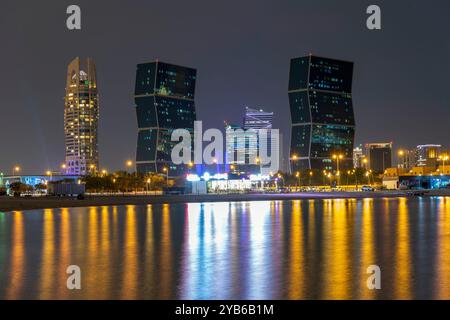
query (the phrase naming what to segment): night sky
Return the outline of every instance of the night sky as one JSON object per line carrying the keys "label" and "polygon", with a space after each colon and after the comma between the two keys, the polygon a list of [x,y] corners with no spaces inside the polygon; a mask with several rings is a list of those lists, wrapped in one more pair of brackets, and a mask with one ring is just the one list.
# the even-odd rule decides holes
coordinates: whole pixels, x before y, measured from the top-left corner
{"label": "night sky", "polygon": [[[280,128],[285,137],[284,151],[288,150],[290,116],[287,91],[290,58],[311,54],[354,61],[353,98],[356,121],[356,143],[393,141],[395,147],[412,147],[418,144],[435,143],[450,146],[450,0],[425,1],[305,0],[250,1],[194,0],[139,0],[40,1],[0,0],[0,102],[1,114],[0,137],[0,171],[10,174],[13,165],[20,164],[24,173],[40,174],[51,168],[58,168],[64,159],[64,143],[63,120],[66,66],[75,56],[92,56],[96,64],[100,102],[99,150],[101,167],[110,170],[124,169],[125,159],[134,159],[137,128],[133,97],[136,64],[156,59],[197,69],[196,105],[198,118],[204,121],[204,127],[223,128],[223,120],[241,123],[244,106],[259,107],[275,112],[275,127]],[[66,27],[66,7],[71,4],[79,4],[82,10],[82,31],[69,31]],[[377,3],[382,9],[382,31],[369,31],[366,27],[366,7]]]}

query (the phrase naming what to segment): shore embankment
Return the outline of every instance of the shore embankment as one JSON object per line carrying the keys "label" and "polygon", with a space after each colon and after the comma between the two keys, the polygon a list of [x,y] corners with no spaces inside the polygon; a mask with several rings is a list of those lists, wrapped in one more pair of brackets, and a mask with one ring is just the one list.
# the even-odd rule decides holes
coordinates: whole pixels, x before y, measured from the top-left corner
{"label": "shore embankment", "polygon": [[[82,201],[75,198],[63,197],[21,197],[17,198],[11,197],[0,197],[0,211],[4,212],[52,208],[80,207],[101,206],[128,205],[140,205],[170,203],[189,203],[208,202],[253,201],[287,200],[330,199],[351,199],[398,197],[407,197],[414,194],[403,191],[390,191],[356,192],[334,191],[332,192],[312,192],[290,193],[232,194],[215,194],[193,195],[128,195],[86,196]],[[450,191],[446,190],[437,190],[425,193],[426,196],[450,196]]]}

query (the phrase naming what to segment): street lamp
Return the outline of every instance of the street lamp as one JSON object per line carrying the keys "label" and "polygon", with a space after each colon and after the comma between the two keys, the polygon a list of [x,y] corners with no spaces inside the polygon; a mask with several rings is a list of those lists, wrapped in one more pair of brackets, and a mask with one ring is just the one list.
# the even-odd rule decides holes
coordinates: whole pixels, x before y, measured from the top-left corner
{"label": "street lamp", "polygon": [[313,171],[310,171],[309,174],[309,184],[310,188],[312,183],[311,182],[311,180],[313,175]]}
{"label": "street lamp", "polygon": [[439,156],[439,161],[440,159],[443,163],[443,173],[446,174],[445,165],[445,161],[446,161],[450,158],[446,155],[444,156]]}
{"label": "street lamp", "polygon": [[133,161],[129,160],[127,160],[126,163],[126,167],[130,169],[130,167],[131,169],[133,165]]}
{"label": "street lamp", "polygon": [[47,176],[49,176],[49,180],[52,181],[52,172],[49,170],[47,170],[46,173]]}
{"label": "street lamp", "polygon": [[370,176],[372,172],[372,170],[368,170],[366,173],[367,178],[368,176],[368,181],[369,185],[372,185],[370,178]]}
{"label": "street lamp", "polygon": [[298,186],[300,189],[301,182],[300,177],[300,173],[301,172],[297,171],[295,176],[297,177],[298,181]]}
{"label": "street lamp", "polygon": [[13,175],[16,174],[18,174],[19,173],[21,169],[20,166],[16,166],[18,165],[14,166],[13,171]]}
{"label": "street lamp", "polygon": [[163,172],[167,173],[166,174],[166,184],[168,187],[168,171],[167,167],[164,167],[163,170]]}
{"label": "street lamp", "polygon": [[339,160],[342,160],[343,159],[343,155],[341,154],[333,154],[333,159],[335,159],[337,163],[337,169],[338,185],[340,184],[340,180],[339,175],[340,177],[339,170]]}
{"label": "street lamp", "polygon": [[364,157],[362,160],[363,164],[364,164],[364,168],[367,170],[368,159]]}
{"label": "street lamp", "polygon": [[[125,163],[126,167],[130,169],[130,167],[131,169],[133,165],[133,161],[131,160],[127,160]],[[137,191],[137,186],[136,181],[134,183],[135,187],[134,185],[135,189],[135,195]],[[136,171],[134,175],[136,179],[134,180],[137,180],[137,173]],[[132,174],[131,176],[133,176]]]}
{"label": "street lamp", "polygon": [[405,157],[405,152],[403,150],[399,150],[398,153],[399,160],[401,160],[400,168],[401,166],[401,168],[405,168],[405,160],[404,155]]}

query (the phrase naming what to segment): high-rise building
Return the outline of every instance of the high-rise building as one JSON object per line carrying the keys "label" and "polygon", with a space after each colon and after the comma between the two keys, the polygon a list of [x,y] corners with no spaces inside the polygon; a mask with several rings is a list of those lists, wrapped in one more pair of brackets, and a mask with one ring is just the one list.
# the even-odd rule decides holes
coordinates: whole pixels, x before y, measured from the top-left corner
{"label": "high-rise building", "polygon": [[289,99],[292,125],[291,132],[290,160],[291,172],[307,169],[332,170],[338,166],[333,159],[333,154],[339,163],[341,169],[353,168],[353,151],[355,124],[352,100],[352,85],[353,63],[309,55],[305,57],[291,59],[289,82]]}
{"label": "high-rise building", "polygon": [[353,151],[353,167],[356,168],[362,168],[364,167],[363,160],[365,158],[363,150],[362,145],[358,145],[360,146],[354,148]]}
{"label": "high-rise building", "polygon": [[368,168],[374,172],[378,173],[382,173],[388,168],[392,167],[392,142],[387,143],[369,143],[365,145],[368,162]]}
{"label": "high-rise building", "polygon": [[196,69],[156,61],[137,65],[135,89],[135,100],[138,128],[136,160],[136,170],[141,173],[155,172],[164,174],[168,172],[169,176],[179,176],[187,172],[187,164],[176,165],[172,162],[171,151],[178,142],[171,142],[171,134],[176,129],[186,129],[193,133],[196,114],[194,101],[196,78]]}
{"label": "high-rise building", "polygon": [[416,161],[416,166],[419,167],[435,167],[438,165],[438,161],[442,146],[437,144],[428,144],[424,145],[418,145],[416,148],[415,157]]}
{"label": "high-rise building", "polygon": [[407,169],[411,169],[416,166],[417,159],[416,158],[416,149],[409,150],[407,149],[401,149],[397,151],[397,164],[398,168]]}
{"label": "high-rise building", "polygon": [[[272,130],[273,126],[273,112],[266,112],[261,109],[254,109],[247,107],[245,108],[244,123],[244,129],[247,130],[251,129],[256,131],[258,135],[257,146],[257,153],[260,159],[261,141],[261,137],[260,133],[263,129],[267,130],[267,139],[266,144],[269,155],[273,158],[275,156],[271,154],[273,147],[273,152],[278,155],[279,170],[284,170],[282,163],[283,162],[282,149],[282,137],[278,130],[278,135],[274,134]],[[266,164],[265,165],[261,164],[260,173],[264,175],[270,174],[273,170],[270,165]]]}
{"label": "high-rise building", "polygon": [[98,142],[98,134],[99,106],[95,64],[91,58],[81,59],[77,57],[68,65],[66,87],[64,118],[65,140],[65,170],[67,174],[76,175],[85,175],[96,171],[99,167]]}
{"label": "high-rise building", "polygon": [[230,167],[232,172],[249,173],[253,174],[260,173],[260,164],[258,160],[258,131],[255,129],[246,130],[238,125],[232,124],[225,122],[226,142],[226,148],[225,161]]}

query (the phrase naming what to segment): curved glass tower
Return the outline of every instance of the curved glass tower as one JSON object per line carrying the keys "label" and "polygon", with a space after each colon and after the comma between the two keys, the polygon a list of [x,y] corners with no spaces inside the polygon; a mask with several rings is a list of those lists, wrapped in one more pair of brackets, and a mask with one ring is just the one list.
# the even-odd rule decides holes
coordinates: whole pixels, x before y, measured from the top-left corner
{"label": "curved glass tower", "polygon": [[167,169],[170,176],[180,176],[186,172],[186,165],[175,165],[171,160],[171,152],[176,142],[171,142],[171,135],[174,129],[186,129],[193,132],[196,115],[194,100],[196,77],[196,70],[189,68],[157,61],[137,65],[135,92],[135,100],[138,128],[136,160],[136,170],[141,173],[155,172],[165,174]]}
{"label": "curved glass tower", "polygon": [[99,112],[98,95],[95,64],[91,58],[81,59],[77,57],[68,65],[64,115],[65,145],[65,168],[66,174],[77,175],[85,175],[97,171],[99,166],[98,145],[98,130]]}
{"label": "curved glass tower", "polygon": [[355,124],[352,100],[352,83],[353,63],[309,55],[305,57],[292,59],[290,66],[289,89],[289,99],[292,125],[291,132],[290,160],[291,172],[308,169],[327,170],[332,170],[337,168],[333,155],[338,155],[340,169],[352,168],[352,159],[355,128]]}

